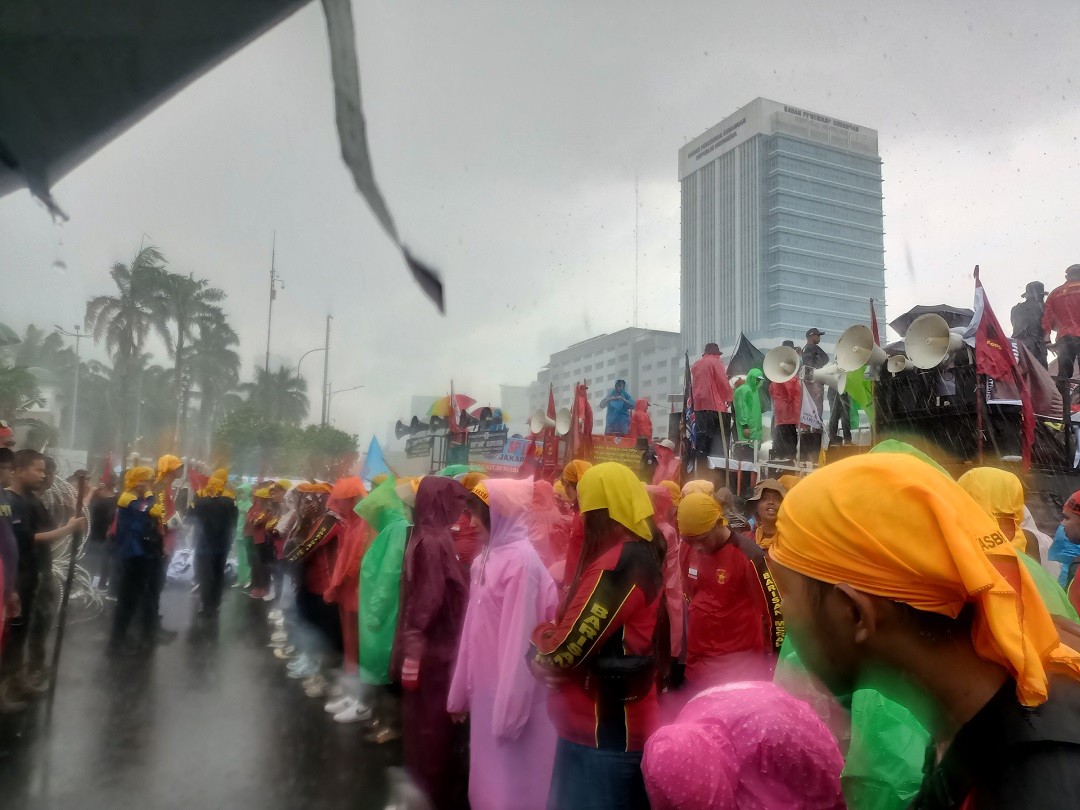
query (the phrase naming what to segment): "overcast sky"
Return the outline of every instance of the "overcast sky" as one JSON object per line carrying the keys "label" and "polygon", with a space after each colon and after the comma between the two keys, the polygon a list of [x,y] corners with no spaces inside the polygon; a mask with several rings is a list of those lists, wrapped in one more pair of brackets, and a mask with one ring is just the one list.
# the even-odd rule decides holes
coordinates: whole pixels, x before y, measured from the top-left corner
{"label": "overcast sky", "polygon": [[[366,386],[334,399],[334,423],[367,439],[408,410],[411,394],[445,393],[453,376],[458,391],[496,402],[500,383],[527,384],[551,353],[581,339],[632,325],[635,174],[640,184],[640,326],[677,330],[679,323],[679,189],[676,171],[678,147],[758,95],[878,129],[883,166],[889,318],[918,302],[971,306],[971,268],[981,263],[990,300],[1003,319],[1029,279],[1057,286],[1067,265],[1080,260],[1080,78],[1076,55],[1080,7],[1074,0],[1018,5],[1010,2],[802,3],[506,3],[356,2],[354,3],[365,106],[376,172],[406,243],[443,273],[449,313],[440,318],[415,286],[358,194],[339,156],[323,15],[314,3],[196,82],[86,162],[55,187],[54,196],[72,219],[60,229],[25,191],[0,198],[0,320],[15,326],[81,323],[86,298],[110,290],[109,266],[131,260],[145,232],[176,271],[206,276],[228,293],[227,310],[241,338],[246,375],[265,349],[267,282],[272,232],[277,231],[277,266],[287,285],[276,303],[271,352],[290,362],[323,341],[324,316],[332,313],[332,387]],[[314,354],[303,365],[317,419],[321,360]]]}

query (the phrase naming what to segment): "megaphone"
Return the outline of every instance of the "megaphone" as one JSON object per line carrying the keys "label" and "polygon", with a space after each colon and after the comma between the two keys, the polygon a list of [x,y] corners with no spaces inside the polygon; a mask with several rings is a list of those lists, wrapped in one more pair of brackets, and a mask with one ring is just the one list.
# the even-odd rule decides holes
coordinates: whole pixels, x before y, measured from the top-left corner
{"label": "megaphone", "polygon": [[939,315],[931,313],[919,316],[911,323],[905,336],[905,352],[915,366],[921,369],[934,369],[952,353],[960,350],[964,346],[962,334],[950,330],[947,321]]}
{"label": "megaphone", "polygon": [[906,355],[896,355],[889,358],[886,365],[887,369],[891,374],[896,375],[902,372],[916,368],[916,366]]}
{"label": "megaphone", "polygon": [[412,429],[407,425],[405,425],[400,419],[396,421],[395,432],[396,438],[400,440],[403,436],[411,435]]}
{"label": "megaphone", "polygon": [[838,393],[843,394],[846,389],[847,373],[842,370],[835,361],[833,361],[818,369],[812,371],[811,378],[814,382],[834,388]]}
{"label": "megaphone", "polygon": [[550,419],[543,409],[537,409],[532,415],[529,420],[530,431],[536,435],[548,428],[554,428],[556,434],[560,436],[566,435],[571,430],[572,418],[571,410],[564,407],[558,410],[554,420]]}
{"label": "megaphone", "polygon": [[430,430],[429,424],[420,421],[415,415],[411,420],[410,425],[410,432],[414,434],[422,432],[426,432]]}
{"label": "megaphone", "polygon": [[875,343],[871,329],[864,325],[853,325],[843,332],[836,346],[835,357],[835,362],[842,371],[849,372],[856,371],[865,366],[876,368],[886,363],[888,357],[884,350]]}
{"label": "megaphone", "polygon": [[431,417],[429,428],[433,432],[447,429],[448,425],[448,420],[436,415]]}
{"label": "megaphone", "polygon": [[459,417],[458,424],[460,428],[465,429],[479,425],[481,420],[478,418],[470,415],[466,410],[462,409]]}
{"label": "megaphone", "polygon": [[765,375],[771,382],[784,383],[794,378],[798,371],[800,363],[800,358],[797,351],[793,348],[785,346],[779,346],[768,351],[763,361],[763,370]]}

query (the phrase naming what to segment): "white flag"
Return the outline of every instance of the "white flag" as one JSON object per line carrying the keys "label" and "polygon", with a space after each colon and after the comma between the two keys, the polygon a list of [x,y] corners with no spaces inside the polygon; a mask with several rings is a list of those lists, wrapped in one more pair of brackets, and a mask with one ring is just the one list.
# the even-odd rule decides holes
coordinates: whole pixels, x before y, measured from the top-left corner
{"label": "white flag", "polygon": [[824,430],[824,426],[814,400],[805,382],[801,382],[802,393],[801,402],[801,408],[799,420],[801,424],[815,430]]}

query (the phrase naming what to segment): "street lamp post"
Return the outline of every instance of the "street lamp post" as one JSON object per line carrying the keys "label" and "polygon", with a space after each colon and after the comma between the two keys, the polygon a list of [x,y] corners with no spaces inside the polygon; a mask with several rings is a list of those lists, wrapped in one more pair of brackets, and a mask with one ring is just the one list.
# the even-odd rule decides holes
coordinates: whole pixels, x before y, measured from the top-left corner
{"label": "street lamp post", "polygon": [[82,332],[78,325],[74,325],[74,333],[65,330],[56,324],[54,327],[58,333],[75,339],[76,362],[71,410],[71,422],[69,442],[69,449],[74,449],[76,426],[78,389],[80,373],[80,340],[90,336],[88,332]]}
{"label": "street lamp post", "polygon": [[270,345],[272,325],[272,313],[273,303],[276,298],[277,289],[284,289],[284,283],[280,276],[276,272],[276,230],[273,237],[272,254],[272,258],[270,274],[270,292],[268,306],[268,323],[265,362],[265,371],[269,374],[270,352]]}
{"label": "street lamp post", "polygon": [[309,355],[313,353],[319,352],[326,351],[326,347],[318,347],[307,351],[302,354],[297,364],[296,369],[296,376],[300,378],[300,369],[302,361]]}
{"label": "street lamp post", "polygon": [[329,392],[326,409],[326,424],[330,425],[330,410],[333,397],[337,394],[345,392],[358,390],[364,388],[364,385],[359,385],[353,387],[331,391]]}

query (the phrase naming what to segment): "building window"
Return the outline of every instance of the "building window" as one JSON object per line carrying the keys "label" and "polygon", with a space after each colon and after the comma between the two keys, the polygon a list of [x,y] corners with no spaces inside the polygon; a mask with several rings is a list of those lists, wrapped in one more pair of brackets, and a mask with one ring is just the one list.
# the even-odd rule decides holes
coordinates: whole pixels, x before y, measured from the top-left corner
{"label": "building window", "polygon": [[616,361],[615,357],[610,357],[607,361],[606,365],[610,367],[615,365]]}
{"label": "building window", "polygon": [[662,366],[666,366],[668,363],[667,359],[660,359],[662,360],[658,360],[656,364],[658,367]]}
{"label": "building window", "polygon": [[641,372],[650,371],[653,367],[651,363],[647,364],[645,364],[641,366]]}
{"label": "building window", "polygon": [[658,377],[655,383],[659,386],[664,385],[668,382],[668,378],[669,377],[666,376],[662,377]]}
{"label": "building window", "polygon": [[585,373],[590,372],[594,369],[592,365],[588,365],[583,368],[583,372]]}
{"label": "building window", "polygon": [[624,363],[628,362],[629,358],[629,354],[623,354],[618,357],[618,361],[621,363]]}

